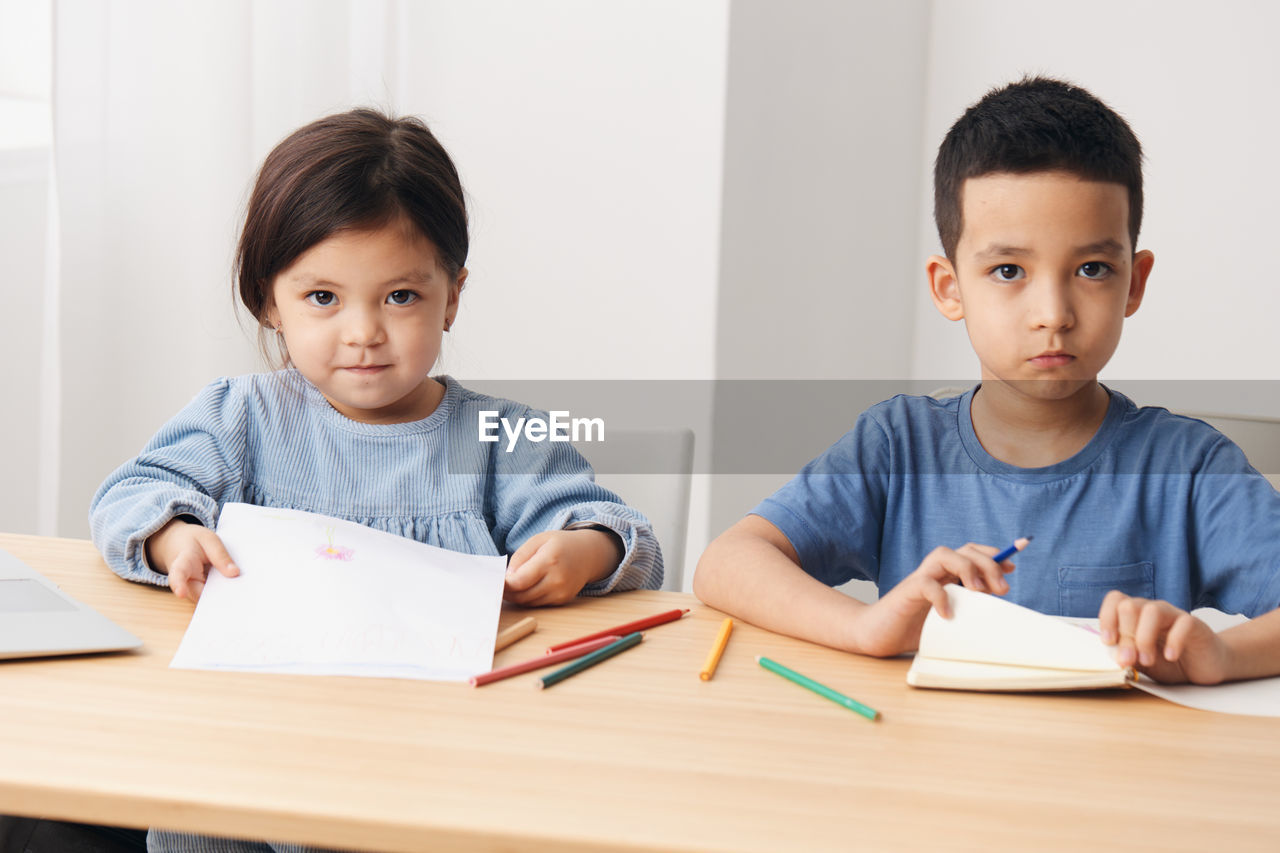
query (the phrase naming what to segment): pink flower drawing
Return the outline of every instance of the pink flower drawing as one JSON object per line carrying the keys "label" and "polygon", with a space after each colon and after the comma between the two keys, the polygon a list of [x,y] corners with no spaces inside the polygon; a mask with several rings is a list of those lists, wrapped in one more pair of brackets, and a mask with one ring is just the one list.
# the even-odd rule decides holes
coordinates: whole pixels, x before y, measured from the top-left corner
{"label": "pink flower drawing", "polygon": [[315,549],[315,553],[319,558],[330,560],[350,561],[354,555],[354,551],[349,548],[334,544],[333,539],[333,530],[330,528],[326,530],[328,540],[328,544],[319,546]]}

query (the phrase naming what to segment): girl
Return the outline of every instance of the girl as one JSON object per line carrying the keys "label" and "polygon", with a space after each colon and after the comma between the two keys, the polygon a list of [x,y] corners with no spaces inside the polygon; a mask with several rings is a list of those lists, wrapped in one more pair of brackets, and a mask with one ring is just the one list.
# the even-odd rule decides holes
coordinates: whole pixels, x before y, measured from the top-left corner
{"label": "girl", "polygon": [[[463,192],[451,159],[423,122],[362,109],[321,119],[291,134],[266,157],[251,196],[236,258],[239,298],[258,322],[264,352],[273,338],[283,370],[215,381],[157,433],[138,456],[111,473],[93,498],[90,514],[93,539],[111,568],[126,579],[169,586],[175,594],[196,600],[210,568],[230,577],[239,573],[213,531],[222,504],[235,501],[321,512],[453,550],[483,554],[511,553],[504,596],[514,603],[532,606],[564,603],[576,596],[660,586],[663,560],[647,520],[594,482],[589,465],[565,442],[492,443],[479,441],[479,413],[496,411],[510,422],[538,414],[523,406],[466,390],[450,377],[430,374],[456,313],[467,275],[468,234]],[[155,832],[151,849],[236,849]]]}
{"label": "girl", "polygon": [[111,474],[91,501],[93,539],[113,570],[128,579],[169,586],[177,595],[197,599],[210,566],[230,577],[238,573],[213,531],[220,505],[229,501],[297,508],[344,518],[453,550],[485,554],[511,553],[505,598],[521,605],[559,604],[577,596],[660,586],[663,563],[647,520],[595,483],[588,464],[566,443],[482,443],[478,439],[479,412],[496,410],[509,421],[538,414],[520,405],[467,391],[451,378],[430,376],[465,283],[468,239],[462,188],[452,161],[427,127],[414,118],[394,119],[363,109],[321,119],[291,134],[266,158],[251,196],[236,261],[239,297],[290,369],[213,382],[159,432],[138,456]]}

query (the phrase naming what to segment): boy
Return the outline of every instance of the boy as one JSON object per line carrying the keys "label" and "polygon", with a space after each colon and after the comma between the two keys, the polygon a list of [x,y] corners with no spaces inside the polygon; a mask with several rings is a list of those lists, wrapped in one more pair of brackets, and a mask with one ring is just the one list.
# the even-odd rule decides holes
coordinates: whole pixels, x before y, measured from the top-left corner
{"label": "boy", "polygon": [[[930,257],[925,267],[934,304],[948,320],[963,320],[981,365],[981,384],[956,399],[897,396],[866,411],[851,431],[709,546],[698,564],[693,589],[703,602],[766,628],[849,651],[886,657],[915,649],[930,605],[948,617],[943,584],[958,582],[1048,613],[1099,617],[1104,640],[1118,646],[1117,659],[1163,681],[1208,683],[1280,673],[1280,495],[1249,465],[1238,448],[1204,423],[1135,404],[1096,381],[1118,344],[1123,321],[1140,306],[1154,256],[1135,249],[1142,215],[1141,148],[1127,124],[1090,93],[1060,81],[1034,77],[993,91],[968,110],[946,134],[935,163],[935,217],[946,257]],[[1258,618],[1218,635],[1185,611],[1204,604]],[[883,594],[869,606],[830,588],[852,578],[872,579]],[[1030,533],[1037,539],[1016,561],[994,562],[998,547]]]}

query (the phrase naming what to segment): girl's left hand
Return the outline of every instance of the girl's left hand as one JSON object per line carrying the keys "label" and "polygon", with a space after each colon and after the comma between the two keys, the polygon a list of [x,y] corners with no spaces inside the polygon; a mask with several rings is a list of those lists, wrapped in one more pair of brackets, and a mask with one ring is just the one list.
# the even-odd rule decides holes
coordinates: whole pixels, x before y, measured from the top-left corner
{"label": "girl's left hand", "polygon": [[1105,644],[1116,646],[1116,661],[1122,666],[1134,666],[1157,681],[1167,683],[1217,684],[1228,677],[1231,653],[1225,642],[1206,623],[1165,601],[1130,597],[1113,589],[1105,597],[1099,613],[1099,628]]}
{"label": "girl's left hand", "polygon": [[615,570],[620,560],[619,543],[612,534],[593,529],[548,531],[538,534],[525,541],[510,558],[505,583],[504,598],[512,603],[527,606],[539,606],[561,604],[573,599],[587,583],[606,577]]}

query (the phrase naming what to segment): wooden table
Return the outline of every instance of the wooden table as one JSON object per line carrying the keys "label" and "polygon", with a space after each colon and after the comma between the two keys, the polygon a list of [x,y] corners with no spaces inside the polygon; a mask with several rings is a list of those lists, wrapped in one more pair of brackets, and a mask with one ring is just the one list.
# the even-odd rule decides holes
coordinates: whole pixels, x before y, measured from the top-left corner
{"label": "wooden table", "polygon": [[[0,667],[0,812],[384,850],[756,850],[1134,848],[1205,850],[1280,849],[1280,720],[1220,715],[1183,708],[1137,692],[1007,696],[913,690],[904,684],[907,661],[854,657],[738,624],[715,679],[704,684],[697,675],[723,615],[677,593],[638,592],[537,612],[539,631],[497,655],[497,664],[525,659],[554,642],[678,605],[693,608],[684,620],[649,630],[641,647],[545,691],[536,691],[530,674],[477,689],[450,683],[170,670],[166,667],[184,629],[191,607],[166,592],[116,579],[87,542],[0,535],[0,545],[145,640],[138,653],[8,662]],[[757,654],[765,654],[878,708],[884,717],[874,724],[758,668]]]}

